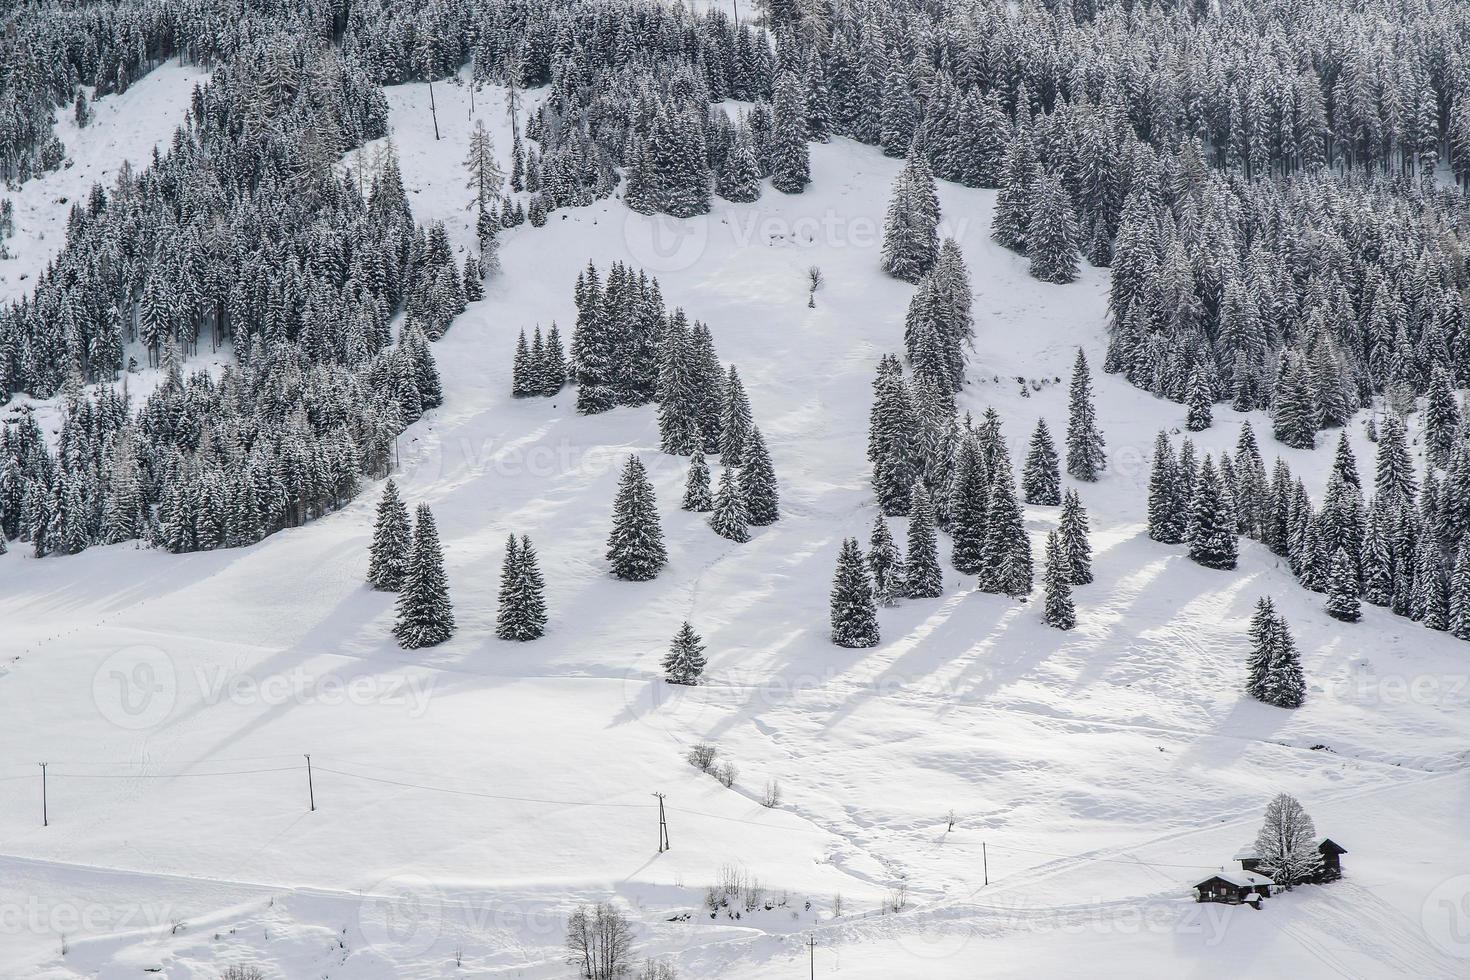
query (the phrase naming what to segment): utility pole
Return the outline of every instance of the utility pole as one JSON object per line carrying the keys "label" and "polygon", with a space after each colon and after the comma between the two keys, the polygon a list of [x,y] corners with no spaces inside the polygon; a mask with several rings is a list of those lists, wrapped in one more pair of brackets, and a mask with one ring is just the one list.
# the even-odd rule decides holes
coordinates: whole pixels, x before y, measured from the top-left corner
{"label": "utility pole", "polygon": [[658,850],[660,854],[671,849],[668,833],[664,801],[666,795],[658,791],[653,794],[658,800],[659,820],[659,845]]}
{"label": "utility pole", "polygon": [[809,946],[809,954],[810,974],[811,980],[814,980],[815,975],[814,958],[814,952],[815,942],[814,935],[809,935],[808,948]]}
{"label": "utility pole", "polygon": [[982,858],[983,866],[984,884],[988,886],[988,856],[985,842],[982,842]]}
{"label": "utility pole", "polygon": [[732,9],[734,17],[734,25],[738,30],[739,26],[738,0],[732,0]]}
{"label": "utility pole", "polygon": [[437,125],[437,115],[432,86],[432,80],[429,80],[428,87],[431,104],[431,114],[432,115],[436,141],[440,140],[439,129]]}
{"label": "utility pole", "polygon": [[49,826],[49,817],[47,799],[47,763],[41,762],[39,765],[42,773],[43,789],[43,827]]}
{"label": "utility pole", "polygon": [[310,811],[314,812],[315,808],[314,801],[314,787],[312,773],[311,763],[309,754],[304,754],[307,769],[310,807]]}

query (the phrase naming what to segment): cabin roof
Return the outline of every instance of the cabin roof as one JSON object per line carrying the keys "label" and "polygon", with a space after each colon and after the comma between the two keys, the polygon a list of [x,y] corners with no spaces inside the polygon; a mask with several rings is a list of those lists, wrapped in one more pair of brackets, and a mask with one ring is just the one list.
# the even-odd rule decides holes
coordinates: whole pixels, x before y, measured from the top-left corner
{"label": "cabin roof", "polygon": [[1214,873],[1196,882],[1193,886],[1197,888],[1217,879],[1237,887],[1246,888],[1256,888],[1275,884],[1270,878],[1256,873],[1236,870],[1223,870]]}

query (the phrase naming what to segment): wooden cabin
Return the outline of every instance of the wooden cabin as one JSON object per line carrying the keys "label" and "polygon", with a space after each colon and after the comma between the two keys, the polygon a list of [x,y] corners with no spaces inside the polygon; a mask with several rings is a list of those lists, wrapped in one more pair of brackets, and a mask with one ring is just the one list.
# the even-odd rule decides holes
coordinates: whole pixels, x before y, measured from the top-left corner
{"label": "wooden cabin", "polygon": [[[1342,875],[1340,855],[1347,853],[1346,849],[1332,839],[1324,837],[1319,843],[1317,849],[1321,857],[1320,870],[1308,880],[1316,882],[1326,882],[1338,880]],[[1239,861],[1242,871],[1260,873],[1260,857],[1253,845],[1247,845],[1234,855],[1234,860]]]}
{"label": "wooden cabin", "polygon": [[1345,848],[1329,838],[1325,838],[1318,844],[1318,850],[1321,855],[1321,868],[1316,879],[1324,882],[1338,880],[1342,875],[1340,856],[1347,853]]}
{"label": "wooden cabin", "polygon": [[1259,910],[1261,900],[1269,898],[1274,884],[1270,878],[1253,872],[1228,870],[1218,872],[1194,884],[1196,902],[1209,902],[1235,905],[1249,904]]}

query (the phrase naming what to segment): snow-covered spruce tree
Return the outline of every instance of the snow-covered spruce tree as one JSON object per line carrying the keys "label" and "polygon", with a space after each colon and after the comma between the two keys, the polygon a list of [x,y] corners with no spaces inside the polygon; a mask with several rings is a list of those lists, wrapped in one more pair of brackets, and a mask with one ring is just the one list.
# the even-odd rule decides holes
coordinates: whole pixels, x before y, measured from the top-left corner
{"label": "snow-covered spruce tree", "polygon": [[686,620],[673,638],[669,650],[662,663],[667,683],[683,685],[697,685],[706,667],[705,647],[702,639]]}
{"label": "snow-covered spruce tree", "polygon": [[710,474],[706,460],[702,452],[695,452],[692,457],[681,507],[685,510],[695,512],[709,512],[713,506],[710,484]]}
{"label": "snow-covered spruce tree", "polygon": [[716,188],[720,197],[735,203],[751,203],[760,198],[762,175],[753,149],[749,128],[740,125],[736,131],[734,142],[723,169],[718,176]]}
{"label": "snow-covered spruce tree", "polygon": [[895,181],[887,214],[882,252],[882,266],[885,273],[907,282],[917,283],[936,261],[939,247],[938,230],[940,215],[937,192],[932,171],[922,153],[913,153]]}
{"label": "snow-covered spruce tree", "polygon": [[539,562],[529,537],[523,536],[520,543],[512,533],[508,539],[503,563],[498,601],[496,632],[497,638],[510,641],[531,641],[544,635],[547,619],[547,612],[543,580],[539,568]]}
{"label": "snow-covered spruce tree", "polygon": [[1075,610],[1071,590],[1071,564],[1065,549],[1056,532],[1049,532],[1045,546],[1043,582],[1045,598],[1042,620],[1048,626],[1063,630],[1070,630],[1076,626]]}
{"label": "snow-covered spruce tree", "polygon": [[1363,592],[1363,599],[1376,606],[1388,606],[1392,599],[1394,584],[1394,564],[1382,511],[1376,504],[1370,512],[1363,544],[1361,565]]}
{"label": "snow-covered spruce tree", "polygon": [[775,89],[773,107],[776,119],[771,142],[771,185],[783,193],[800,194],[811,180],[806,117],[807,101],[804,80],[793,71],[785,71],[778,78]]}
{"label": "snow-covered spruce tree", "polygon": [[758,427],[752,426],[744,447],[745,460],[739,475],[740,489],[750,525],[758,527],[767,526],[779,521],[779,490],[771,458]]}
{"label": "snow-covered spruce tree", "polygon": [[1432,464],[1442,467],[1447,466],[1460,429],[1461,415],[1449,376],[1442,365],[1436,365],[1433,370],[1427,396],[1424,421],[1426,446]]}
{"label": "snow-covered spruce tree", "polygon": [[863,648],[875,646],[880,642],[880,637],[873,591],[863,554],[855,537],[844,540],[838,559],[831,596],[831,641],[838,646],[850,648]]}
{"label": "snow-covered spruce tree", "polygon": [[613,575],[627,581],[648,581],[654,579],[666,563],[667,557],[654,489],[639,456],[634,455],[629,458],[622,473],[614,505],[612,530],[609,536],[606,557]]}
{"label": "snow-covered spruce tree", "polygon": [[1061,503],[1059,458],[1044,419],[1039,419],[1032,437],[1023,475],[1023,490],[1026,503],[1041,506],[1055,506]]}
{"label": "snow-covered spruce tree", "polygon": [[1320,426],[1321,414],[1314,382],[1308,366],[1290,350],[1283,353],[1277,376],[1273,398],[1274,435],[1279,441],[1293,448],[1309,449],[1314,447],[1316,434]]}
{"label": "snow-covered spruce tree", "polygon": [[1297,884],[1312,880],[1321,870],[1321,856],[1318,850],[1319,839],[1312,820],[1294,797],[1282,792],[1267,805],[1264,823],[1256,838],[1254,848],[1260,860],[1260,868],[1275,884],[1288,890]]}
{"label": "snow-covered spruce tree", "polygon": [[1398,415],[1389,415],[1381,426],[1377,450],[1375,487],[1377,494],[1386,500],[1414,504],[1418,490],[1414,464],[1408,448],[1405,424]]}
{"label": "snow-covered spruce tree", "polygon": [[1028,124],[1023,124],[1017,127],[1009,143],[1001,170],[1000,187],[992,218],[991,237],[1004,247],[1023,252],[1027,249],[1030,216],[1035,212],[1041,173]]}
{"label": "snow-covered spruce tree", "polygon": [[463,292],[467,302],[480,301],[483,297],[483,272],[478,259],[472,254],[466,257],[464,266],[463,279]]}
{"label": "snow-covered spruce tree", "polygon": [[750,538],[748,513],[740,481],[732,467],[726,466],[723,470],[714,496],[713,509],[708,524],[720,536],[737,543],[746,543]]}
{"label": "snow-covered spruce tree", "polygon": [[565,386],[567,375],[566,352],[556,323],[552,322],[546,338],[544,361],[540,372],[543,386],[541,392],[542,396],[554,396]]}
{"label": "snow-covered spruce tree", "polygon": [[753,424],[750,404],[736,367],[733,363],[729,368],[725,387],[719,451],[723,464],[742,467],[747,440]]}
{"label": "snow-covered spruce tree", "polygon": [[1067,471],[1073,478],[1090,482],[1097,480],[1099,473],[1106,467],[1105,442],[1097,426],[1090,372],[1085,354],[1080,347],[1075,361],[1069,396],[1069,418],[1067,436]]}
{"label": "snow-covered spruce tree", "polygon": [[1202,566],[1219,569],[1233,569],[1236,565],[1238,544],[1236,534],[1236,522],[1233,505],[1221,485],[1213,459],[1207,455],[1201,468],[1191,502],[1189,523],[1186,536],[1191,559]]}
{"label": "snow-covered spruce tree", "polygon": [[1462,541],[1456,557],[1451,583],[1449,630],[1455,637],[1464,640],[1470,640],[1470,541]]}
{"label": "snow-covered spruce tree", "polygon": [[1030,273],[1032,277],[1045,282],[1064,284],[1076,280],[1079,267],[1078,233],[1072,200],[1057,174],[1049,171],[1039,181],[1032,204],[1032,210],[1027,223],[1027,253],[1030,258]]}
{"label": "snow-covered spruce tree", "polygon": [[902,516],[908,513],[911,491],[923,467],[921,432],[913,405],[911,392],[895,359],[885,358],[874,384],[875,399],[870,418],[869,444],[873,462],[872,484],[881,509],[887,516]]}
{"label": "snow-covered spruce tree", "polygon": [[1360,618],[1359,585],[1357,564],[1343,547],[1338,547],[1332,559],[1328,576],[1326,610],[1330,616],[1344,622],[1357,622]]}
{"label": "snow-covered spruce tree", "polygon": [[930,379],[941,391],[948,393],[958,392],[963,385],[968,348],[973,345],[974,327],[972,310],[973,298],[968,272],[957,243],[947,237],[941,245],[935,264],[921,280],[909,304],[905,327],[905,349],[916,379],[923,377]]}
{"label": "snow-covered spruce tree", "polygon": [[535,393],[532,389],[533,364],[531,359],[530,348],[523,328],[519,333],[514,355],[512,371],[512,396],[518,398],[527,397]]}
{"label": "snow-covered spruce tree", "polygon": [[883,606],[892,606],[904,595],[905,573],[903,559],[897,548],[886,521],[880,512],[875,519],[869,542],[867,562],[872,579],[875,602]]}
{"label": "snow-covered spruce tree", "polygon": [[1191,371],[1186,394],[1188,409],[1186,427],[1189,431],[1198,432],[1210,428],[1213,423],[1212,410],[1214,402],[1214,393],[1203,370],[1197,364]]}
{"label": "snow-covered spruce tree", "polygon": [[929,496],[921,482],[915,489],[912,497],[907,538],[907,549],[904,565],[905,574],[904,593],[908,598],[936,598],[943,595],[943,577],[938,554],[937,535]]}
{"label": "snow-covered spruce tree", "polygon": [[397,602],[397,621],[393,632],[400,646],[405,649],[435,646],[449,639],[455,631],[455,624],[444,565],[444,560],[433,515],[427,503],[417,506],[412,551]]}
{"label": "snow-covered spruce tree", "polygon": [[1158,433],[1153,453],[1148,502],[1148,517],[1149,535],[1153,540],[1168,544],[1178,544],[1184,542],[1188,519],[1186,503],[1178,479],[1176,457],[1166,433],[1162,430]]}
{"label": "snow-covered spruce tree", "polygon": [[[372,588],[379,591],[399,591],[403,585],[411,553],[412,541],[407,508],[400,497],[394,480],[388,479],[377,509],[367,580]],[[5,536],[0,532],[0,542]]]}
{"label": "snow-covered spruce tree", "polygon": [[1016,496],[1014,479],[1008,459],[993,475],[990,496],[986,510],[987,525],[982,552],[982,566],[978,572],[977,586],[982,591],[1007,595],[1013,598],[1023,598],[1032,592],[1034,571],[1032,552],[1020,504]]}
{"label": "snow-covered spruce tree", "polygon": [[1086,511],[1076,491],[1069,490],[1064,494],[1058,533],[1059,538],[1069,560],[1072,574],[1070,582],[1074,585],[1090,584],[1094,579],[1092,568],[1092,551],[1089,538],[1089,523]]}
{"label": "snow-covered spruce tree", "polygon": [[1247,661],[1248,677],[1246,691],[1256,699],[1276,707],[1297,708],[1305,701],[1305,683],[1299,656],[1288,626],[1268,597],[1261,597],[1250,626],[1251,652]]}
{"label": "snow-covered spruce tree", "polygon": [[680,310],[671,317],[665,333],[659,368],[659,396],[658,419],[662,451],[674,455],[689,455],[701,449],[704,441],[700,420],[703,395],[699,389],[698,374],[692,338],[689,333],[687,322]]}

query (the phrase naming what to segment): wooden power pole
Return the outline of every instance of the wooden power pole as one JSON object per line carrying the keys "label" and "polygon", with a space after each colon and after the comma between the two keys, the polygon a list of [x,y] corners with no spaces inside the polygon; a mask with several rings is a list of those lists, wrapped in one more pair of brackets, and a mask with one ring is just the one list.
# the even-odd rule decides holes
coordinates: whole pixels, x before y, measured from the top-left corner
{"label": "wooden power pole", "polygon": [[659,833],[659,845],[658,850],[659,854],[671,849],[667,827],[665,807],[665,794],[658,792],[652,794],[658,799]]}
{"label": "wooden power pole", "polygon": [[314,801],[314,785],[313,781],[311,763],[309,754],[305,754],[306,766],[308,777],[309,801],[310,811],[314,812],[315,808]]}
{"label": "wooden power pole", "polygon": [[808,947],[809,949],[809,956],[810,974],[811,980],[814,980],[815,975],[814,958],[814,954],[815,942],[814,935],[809,935]]}
{"label": "wooden power pole", "polygon": [[43,791],[43,827],[49,826],[49,819],[47,799],[47,763],[41,762],[39,765],[42,773]]}

